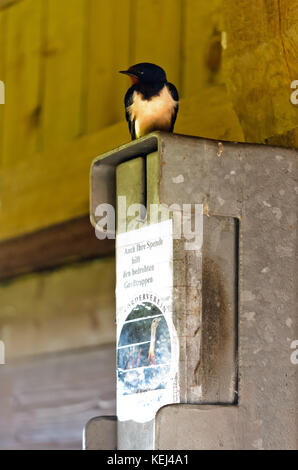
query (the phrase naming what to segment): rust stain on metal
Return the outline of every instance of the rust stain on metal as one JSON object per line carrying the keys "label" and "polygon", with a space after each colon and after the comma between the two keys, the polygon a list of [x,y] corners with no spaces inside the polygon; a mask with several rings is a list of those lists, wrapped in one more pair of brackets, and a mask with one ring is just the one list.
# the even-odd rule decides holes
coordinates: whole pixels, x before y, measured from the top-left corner
{"label": "rust stain on metal", "polygon": [[201,327],[199,325],[195,331],[193,336],[195,337],[198,333],[199,332]]}
{"label": "rust stain on metal", "polygon": [[223,150],[223,144],[220,142],[218,142],[218,149],[217,156],[220,158],[222,156]]}
{"label": "rust stain on metal", "polygon": [[201,361],[199,360],[196,365],[195,369],[194,370],[194,379],[195,385],[199,385],[199,371],[201,363]]}
{"label": "rust stain on metal", "polygon": [[207,217],[211,216],[209,214],[209,205],[207,199],[205,202],[204,200],[203,209],[203,215],[206,215]]}
{"label": "rust stain on metal", "polygon": [[[225,366],[223,360],[230,347],[230,334],[229,330],[230,324],[229,320],[230,314],[228,313],[230,309],[229,302],[225,286],[225,282],[215,261],[205,256],[203,259],[203,277],[202,300],[202,334],[201,342],[202,346],[201,353],[201,357],[202,365],[200,369],[200,380],[205,390],[213,390],[212,394],[215,396],[220,393],[218,388]],[[215,376],[219,381],[217,386],[212,382]]]}

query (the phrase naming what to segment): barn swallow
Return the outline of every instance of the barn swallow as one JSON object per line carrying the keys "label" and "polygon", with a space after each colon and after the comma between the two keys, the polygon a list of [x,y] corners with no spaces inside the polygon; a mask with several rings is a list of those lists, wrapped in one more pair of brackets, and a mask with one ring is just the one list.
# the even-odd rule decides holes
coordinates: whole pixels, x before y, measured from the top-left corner
{"label": "barn swallow", "polygon": [[126,115],[132,140],[143,136],[152,131],[159,130],[169,132],[173,132],[174,126],[178,112],[179,100],[179,96],[176,87],[167,81],[167,77],[165,71],[160,67],[154,64],[148,63],[141,63],[135,65],[124,71],[119,72],[127,75],[131,78],[132,85],[127,92],[124,99]]}

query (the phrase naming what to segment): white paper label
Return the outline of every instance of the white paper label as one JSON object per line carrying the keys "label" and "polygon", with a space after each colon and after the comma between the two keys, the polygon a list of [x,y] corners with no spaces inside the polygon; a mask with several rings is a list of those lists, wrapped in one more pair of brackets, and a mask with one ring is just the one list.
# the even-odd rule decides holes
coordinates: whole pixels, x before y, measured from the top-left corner
{"label": "white paper label", "polygon": [[117,309],[117,411],[118,419],[122,421],[131,420],[144,423],[153,419],[158,409],[167,404],[178,402],[178,343],[177,336],[172,319],[173,261],[173,247],[172,220],[167,221],[152,225],[133,231],[118,235],[116,240],[117,260],[117,285],[116,289]]}

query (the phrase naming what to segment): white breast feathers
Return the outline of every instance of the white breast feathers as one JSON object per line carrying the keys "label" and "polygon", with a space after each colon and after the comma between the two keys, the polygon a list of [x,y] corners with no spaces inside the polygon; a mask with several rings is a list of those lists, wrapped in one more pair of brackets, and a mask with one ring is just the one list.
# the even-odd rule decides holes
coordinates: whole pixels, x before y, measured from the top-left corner
{"label": "white breast feathers", "polygon": [[157,130],[169,131],[171,127],[172,119],[175,109],[178,103],[172,97],[166,85],[161,91],[159,95],[154,97],[150,100],[145,100],[140,92],[135,91],[133,95],[133,104],[128,109],[131,120],[135,120],[135,129],[136,139],[152,131]]}

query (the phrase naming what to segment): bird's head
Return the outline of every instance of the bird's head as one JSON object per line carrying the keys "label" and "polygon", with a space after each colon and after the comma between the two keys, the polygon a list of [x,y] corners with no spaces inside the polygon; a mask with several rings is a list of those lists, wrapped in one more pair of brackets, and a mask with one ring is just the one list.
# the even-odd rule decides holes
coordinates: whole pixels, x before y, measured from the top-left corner
{"label": "bird's head", "polygon": [[132,84],[138,84],[138,83],[146,85],[162,85],[166,83],[167,79],[165,71],[160,67],[154,64],[148,63],[140,63],[135,65],[124,71],[120,71],[120,73],[128,75],[131,78]]}
{"label": "bird's head", "polygon": [[161,318],[160,317],[153,319],[153,320],[151,324],[151,326],[152,330],[156,330],[160,322]]}

